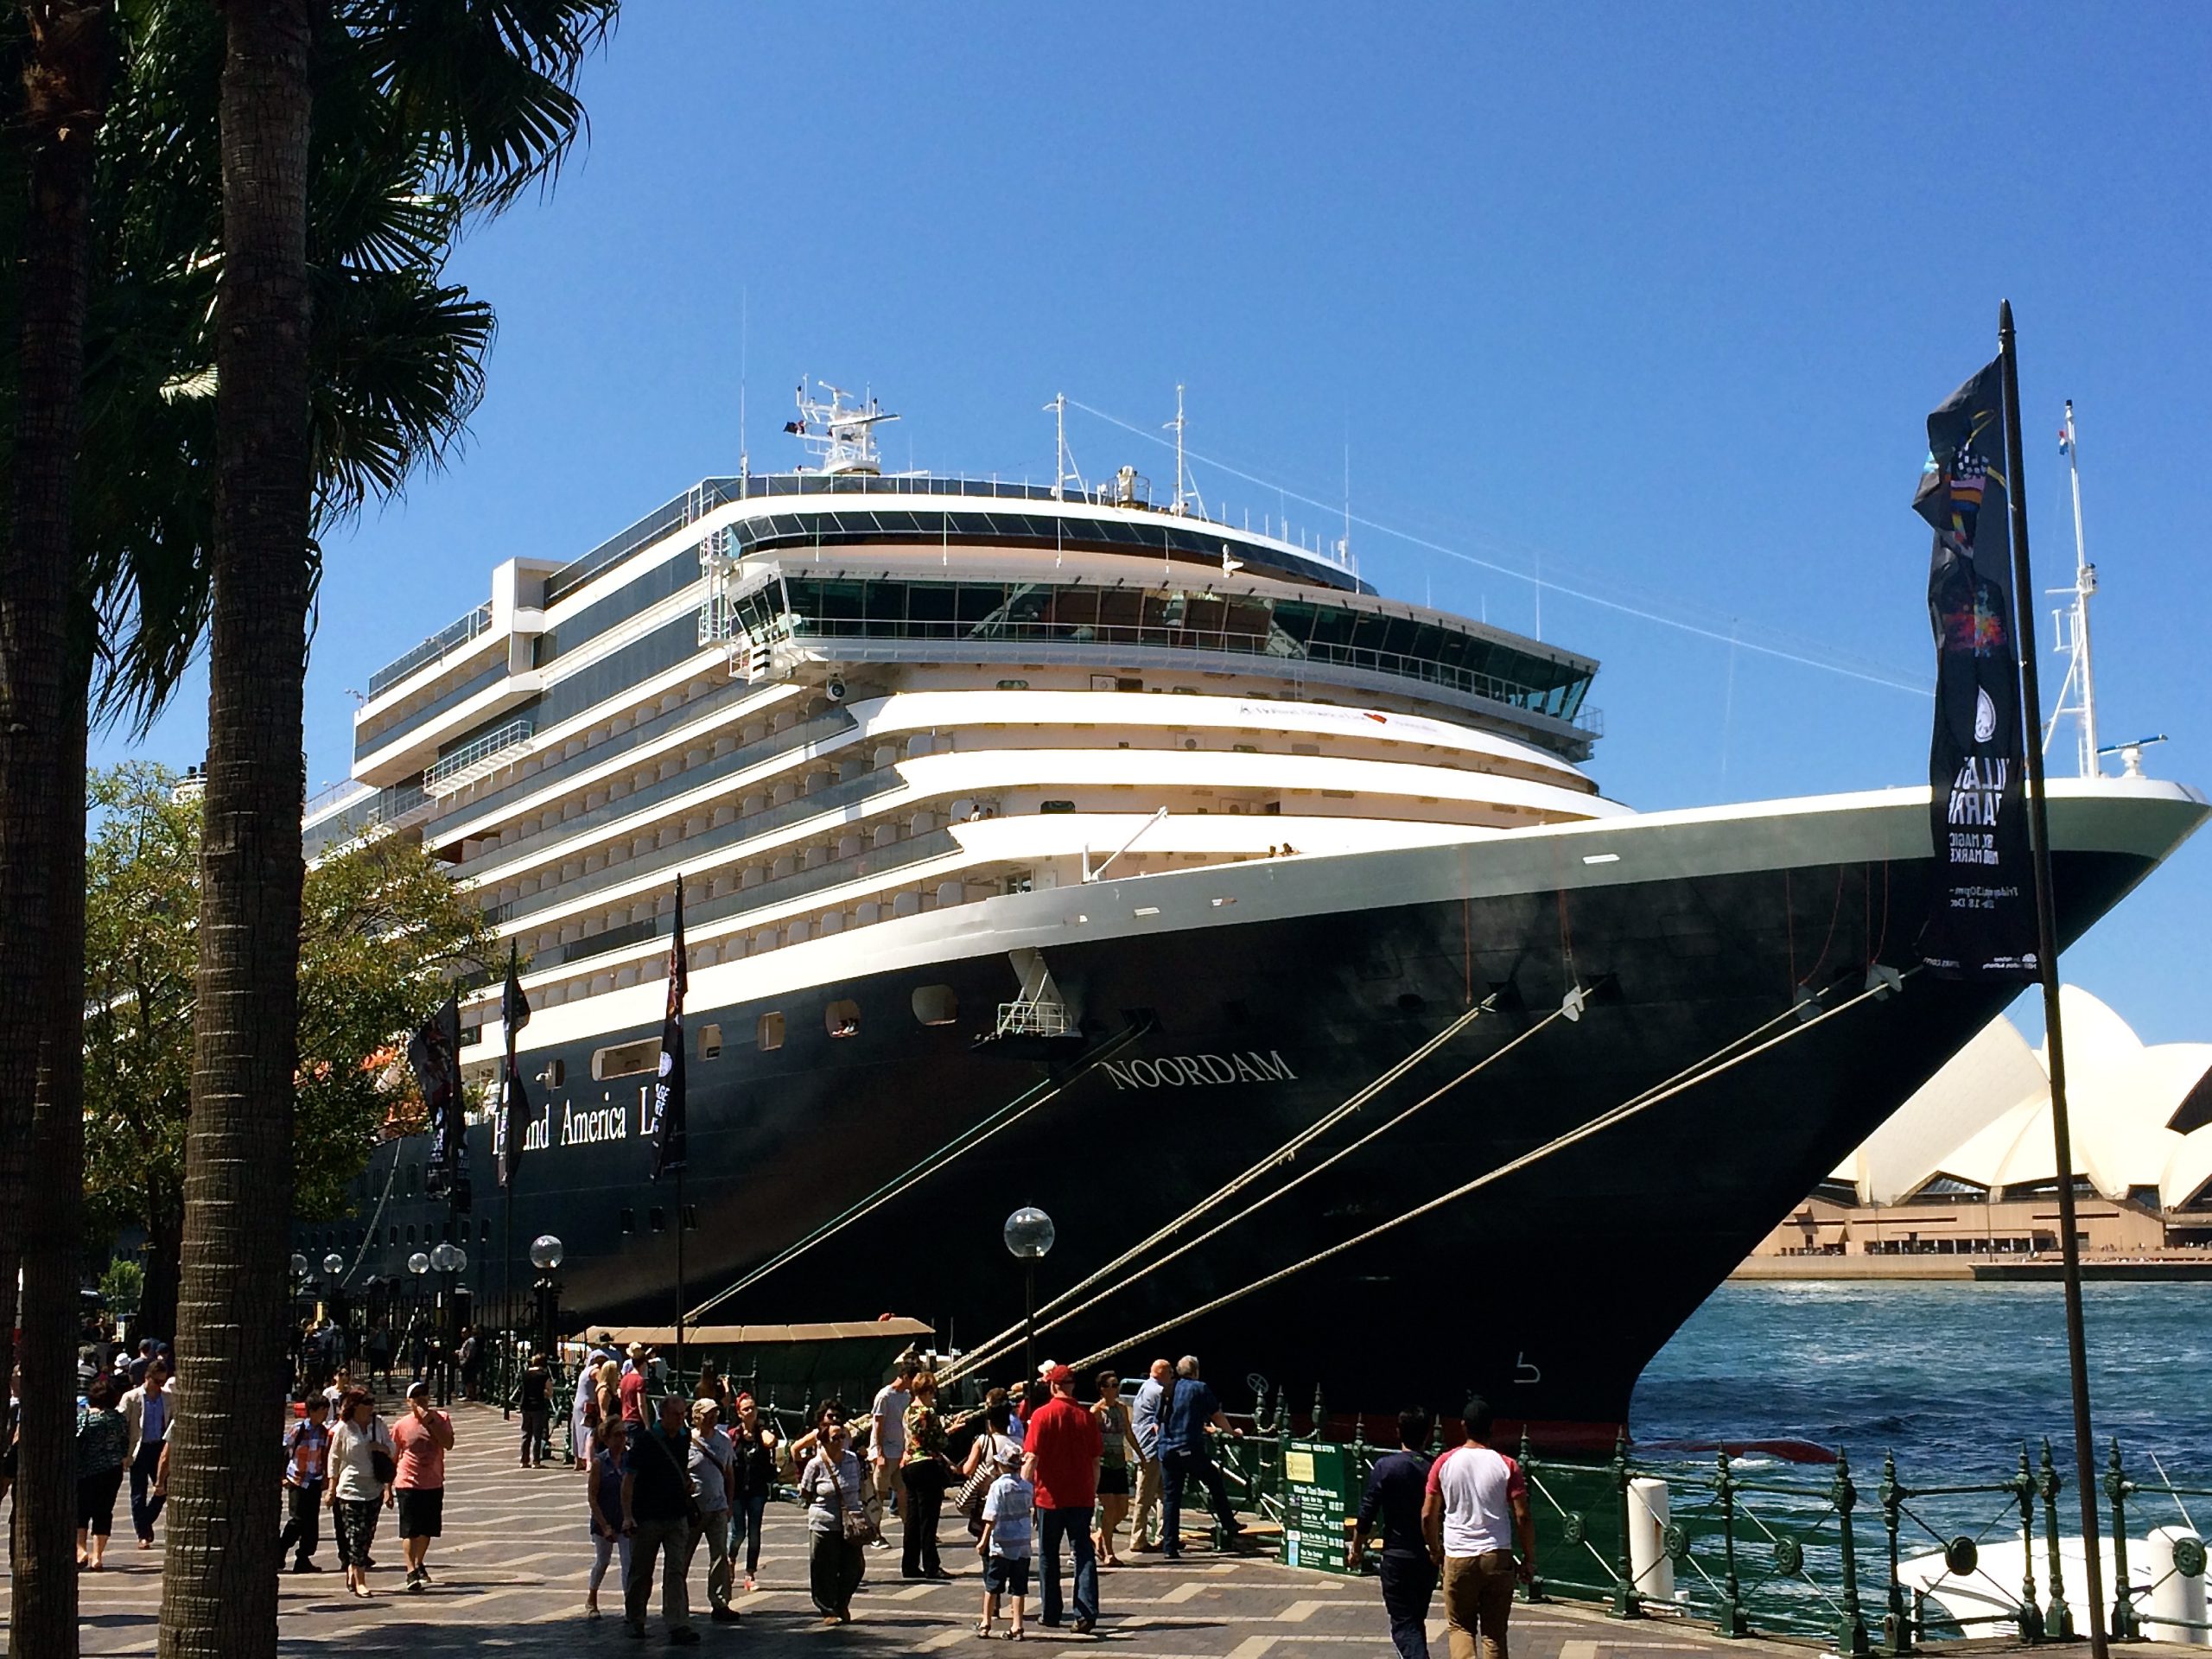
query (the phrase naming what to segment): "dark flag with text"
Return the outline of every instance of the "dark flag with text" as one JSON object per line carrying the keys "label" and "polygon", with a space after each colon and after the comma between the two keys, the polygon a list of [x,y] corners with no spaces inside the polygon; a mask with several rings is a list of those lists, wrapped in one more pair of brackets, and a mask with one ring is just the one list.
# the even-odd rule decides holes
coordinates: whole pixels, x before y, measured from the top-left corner
{"label": "dark flag with text", "polygon": [[509,1188],[515,1179],[523,1148],[530,1108],[516,1052],[518,1033],[530,1020],[531,1008],[519,979],[518,949],[512,944],[501,1003],[505,1051],[499,1109],[494,1122],[494,1150],[498,1185],[503,1190]]}
{"label": "dark flag with text", "polygon": [[425,1176],[426,1192],[433,1198],[448,1198],[457,1210],[468,1208],[470,1196],[466,1167],[466,1118],[459,1062],[460,1027],[457,994],[450,994],[443,1004],[410,1039],[408,1056],[425,1103],[430,1145]]}
{"label": "dark flag with text", "polygon": [[685,1090],[685,1060],[683,1016],[688,977],[684,938],[683,879],[680,874],[676,879],[673,937],[667,972],[667,1001],[653,1101],[651,1129],[654,1147],[652,1179],[683,1168],[688,1154]]}
{"label": "dark flag with text", "polygon": [[1926,965],[1944,978],[2027,982],[2039,974],[2024,771],[2025,736],[2012,586],[2008,484],[2001,471],[2005,439],[2000,362],[1993,360],[1928,416],[1929,454],[1913,505],[1935,530],[1928,595],[1938,653],[1930,766],[1934,871],[1929,914],[1917,947]]}

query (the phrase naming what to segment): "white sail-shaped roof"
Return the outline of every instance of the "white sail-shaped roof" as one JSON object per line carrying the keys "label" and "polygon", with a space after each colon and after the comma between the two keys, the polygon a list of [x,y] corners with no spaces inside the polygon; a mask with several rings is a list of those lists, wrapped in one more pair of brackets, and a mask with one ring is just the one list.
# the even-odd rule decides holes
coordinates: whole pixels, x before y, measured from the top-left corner
{"label": "white sail-shaped roof", "polygon": [[[1853,1154],[1836,1174],[1856,1185],[1861,1202],[1896,1203],[1943,1177],[1999,1195],[2005,1190],[2052,1185],[2057,1179],[2050,1100],[2047,1047],[2031,1051],[2011,1020],[1999,1016]],[[2157,1192],[2162,1208],[2180,1208],[2212,1184],[2212,1123],[2185,1134],[2175,1126],[2191,1095],[2204,1089],[2212,1065],[2212,1042],[2145,1046],[2113,1009],[2077,986],[2061,988],[2074,1173],[2110,1199]]]}

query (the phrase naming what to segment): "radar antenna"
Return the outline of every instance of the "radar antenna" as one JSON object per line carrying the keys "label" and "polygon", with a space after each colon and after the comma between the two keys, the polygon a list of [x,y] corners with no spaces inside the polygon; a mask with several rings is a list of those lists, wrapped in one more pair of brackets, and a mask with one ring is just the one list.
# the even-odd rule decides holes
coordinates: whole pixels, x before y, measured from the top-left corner
{"label": "radar antenna", "polygon": [[849,392],[827,382],[814,382],[829,397],[827,402],[809,394],[804,379],[796,391],[798,418],[786,423],[784,430],[799,437],[816,457],[816,466],[798,469],[828,474],[880,475],[881,469],[874,430],[875,425],[899,418],[897,415],[883,412],[878,401],[864,394],[863,402],[848,403]]}
{"label": "radar antenna", "polygon": [[[2102,755],[2118,751],[2099,747],[2089,629],[2089,599],[2098,591],[2097,568],[2086,558],[2078,470],[2077,444],[2073,405],[2068,399],[2060,435],[2061,448],[2068,461],[2076,550],[2076,569],[2071,588],[2046,590],[2053,595],[2071,595],[2072,604],[2054,613],[2056,651],[2068,660],[2068,669],[2044,734],[2044,747],[2048,753],[2062,721],[2070,715],[2075,720],[2078,772],[2083,778],[2103,776]],[[2139,745],[2133,754],[2122,757],[2133,772],[2139,773]]]}

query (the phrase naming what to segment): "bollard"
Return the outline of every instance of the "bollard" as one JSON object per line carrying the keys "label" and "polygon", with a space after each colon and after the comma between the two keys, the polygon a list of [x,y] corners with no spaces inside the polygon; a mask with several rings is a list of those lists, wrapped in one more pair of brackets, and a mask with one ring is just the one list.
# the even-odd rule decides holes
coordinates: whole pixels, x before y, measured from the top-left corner
{"label": "bollard", "polygon": [[1638,1592],[1647,1599],[1671,1602],[1675,1599],[1674,1563],[1665,1548],[1664,1534],[1671,1517],[1669,1491],[1663,1479],[1638,1476],[1629,1482],[1630,1564]]}
{"label": "bollard", "polygon": [[2018,1615],[2020,1638],[2026,1643],[2039,1642],[2043,1636],[2042,1617],[2037,1604],[2037,1591],[2034,1570],[2034,1526],[2035,1479],[2031,1472],[2027,1446],[2022,1442],[2018,1471],[2010,1483],[2020,1509],[2024,1577]]}
{"label": "bollard", "polygon": [[1916,1652],[1912,1630],[1899,1577],[1900,1554],[1899,1537],[1903,1506],[1907,1492],[1897,1481],[1893,1450],[1885,1453],[1879,1497],[1884,1511],[1888,1580],[1885,1627],[1884,1652],[1892,1656]]}
{"label": "bollard", "polygon": [[2040,1465],[2037,1476],[2038,1491],[2044,1503],[2050,1576],[2050,1594],[2045,1619],[2045,1634],[2050,1640],[2071,1640],[2074,1634],[2070,1610],[2065,1598],[2056,1501],[2063,1484],[2054,1462],[2050,1443],[2047,1436],[2043,1439]]}
{"label": "bollard", "polygon": [[1735,1483],[1729,1455],[1724,1448],[1717,1455],[1716,1493],[1720,1504],[1724,1546],[1724,1573],[1719,1619],[1719,1633],[1731,1638],[1748,1635],[1748,1618],[1743,1607],[1736,1553],[1735,1526]]}
{"label": "bollard", "polygon": [[1841,1574],[1842,1617],[1837,1637],[1837,1652],[1847,1656],[1866,1656],[1870,1650],[1868,1634],[1859,1601],[1853,1516],[1857,1493],[1850,1478],[1847,1454],[1839,1447],[1831,1496],[1839,1517]]}
{"label": "bollard", "polygon": [[1633,1577],[1629,1498],[1630,1472],[1624,1428],[1617,1430],[1617,1442],[1611,1466],[1616,1491],[1618,1520],[1618,1552],[1616,1564],[1617,1585],[1611,1613],[1616,1618],[1632,1619],[1645,1616]]}
{"label": "bollard", "polygon": [[[2145,1636],[2154,1640],[2198,1645],[2212,1643],[2212,1633],[2195,1627],[2205,1622],[2207,1605],[2203,1572],[2203,1545],[2192,1529],[2170,1525],[2154,1528],[2149,1535],[2151,1588],[2147,1611],[2143,1622]],[[2185,1572],[2183,1568],[2193,1565],[2195,1572]]]}
{"label": "bollard", "polygon": [[2119,1441],[2115,1436],[2111,1442],[2109,1462],[2102,1484],[2112,1507],[2114,1565],[2113,1598],[2109,1629],[2113,1638],[2126,1640],[2140,1637],[2140,1627],[2132,1593],[2126,1557],[2126,1499],[2135,1489],[2125,1476]]}

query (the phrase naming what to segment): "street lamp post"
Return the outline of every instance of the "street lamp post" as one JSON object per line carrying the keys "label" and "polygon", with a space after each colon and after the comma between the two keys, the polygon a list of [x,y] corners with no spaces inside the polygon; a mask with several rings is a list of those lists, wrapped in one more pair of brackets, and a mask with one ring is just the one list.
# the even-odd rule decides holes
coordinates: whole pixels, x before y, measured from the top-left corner
{"label": "street lamp post", "polygon": [[429,1255],[417,1250],[410,1255],[406,1264],[414,1283],[413,1311],[409,1325],[410,1363],[412,1368],[414,1344],[419,1335],[423,1315],[424,1282],[431,1265]]}
{"label": "street lamp post", "polygon": [[543,1350],[558,1360],[554,1344],[557,1343],[557,1300],[561,1287],[552,1275],[565,1257],[563,1240],[550,1233],[538,1236],[529,1247],[529,1258],[539,1274],[535,1283],[537,1339]]}
{"label": "street lamp post", "polygon": [[430,1253],[430,1265],[444,1277],[439,1320],[438,1402],[442,1408],[449,1402],[452,1383],[451,1372],[455,1332],[453,1328],[454,1304],[457,1277],[467,1263],[467,1251],[448,1240],[437,1244]]}
{"label": "street lamp post", "polygon": [[352,1357],[352,1334],[348,1327],[343,1285],[346,1263],[344,1257],[335,1250],[325,1255],[321,1264],[327,1284],[332,1316],[340,1330],[348,1361]]}
{"label": "street lamp post", "polygon": [[1027,1385],[1035,1377],[1035,1266],[1049,1251],[1057,1238],[1055,1226],[1047,1214],[1033,1206],[1024,1206],[1012,1214],[1005,1222],[1001,1235],[1010,1253],[1024,1263],[1025,1275],[1024,1376],[1026,1399],[1031,1395]]}

